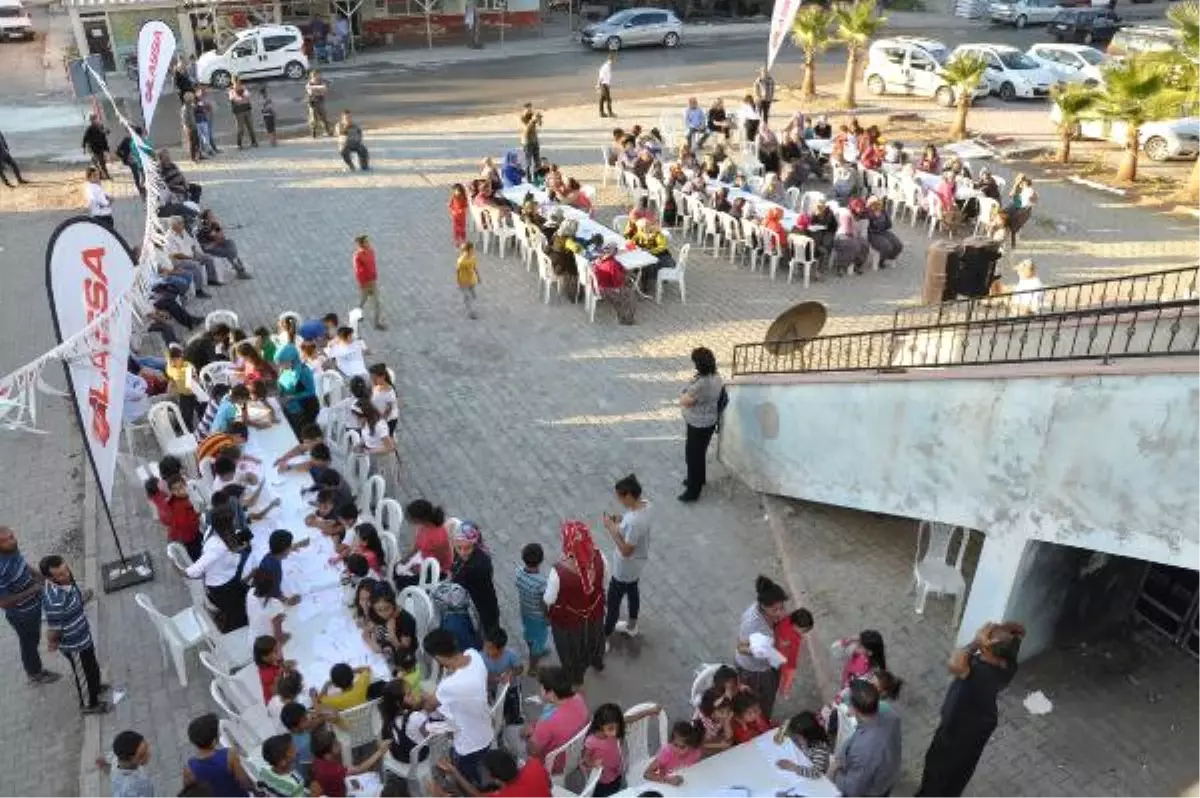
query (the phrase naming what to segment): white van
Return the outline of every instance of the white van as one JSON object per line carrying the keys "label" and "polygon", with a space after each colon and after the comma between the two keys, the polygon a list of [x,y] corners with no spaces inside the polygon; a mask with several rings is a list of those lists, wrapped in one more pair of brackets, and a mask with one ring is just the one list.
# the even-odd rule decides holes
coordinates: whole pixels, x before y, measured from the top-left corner
{"label": "white van", "polygon": [[308,74],[309,62],[304,52],[303,36],[297,27],[289,25],[265,25],[238,32],[235,39],[222,49],[204,53],[197,61],[197,74],[200,82],[218,88],[227,88],[235,76],[244,80],[277,76],[281,75],[293,80],[303,79]]}
{"label": "white van", "polygon": [[1064,7],[1066,0],[1062,3],[1057,0],[1000,0],[989,5],[989,16],[992,22],[1007,24],[1011,24],[1020,29],[1032,24],[1049,24]]}
{"label": "white van", "polygon": [[33,39],[35,35],[32,21],[19,0],[0,0],[0,40],[18,39],[23,40]]}
{"label": "white van", "polygon": [[[865,86],[873,94],[908,94],[936,98],[941,105],[951,108],[956,102],[955,91],[944,79],[941,69],[949,54],[949,49],[940,41],[917,37],[891,37],[875,41],[870,47],[864,77]],[[985,98],[989,93],[989,85],[985,79],[974,89],[973,99]]]}

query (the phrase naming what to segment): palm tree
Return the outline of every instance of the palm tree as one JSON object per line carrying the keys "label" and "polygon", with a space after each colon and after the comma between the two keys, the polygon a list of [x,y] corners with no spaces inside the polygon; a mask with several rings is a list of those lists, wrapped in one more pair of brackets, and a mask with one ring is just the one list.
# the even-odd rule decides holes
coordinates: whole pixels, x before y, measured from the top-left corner
{"label": "palm tree", "polygon": [[838,4],[833,13],[837,29],[834,40],[845,44],[847,51],[847,66],[843,88],[838,104],[846,108],[854,108],[856,104],[855,93],[855,82],[857,78],[859,62],[870,42],[886,22],[886,18],[877,15],[876,0],[857,0],[852,5]]}
{"label": "palm tree", "polygon": [[986,73],[987,63],[981,56],[966,53],[955,56],[943,66],[943,77],[954,92],[956,113],[948,135],[951,139],[961,140],[967,137],[967,118],[976,88]]}
{"label": "palm tree", "polygon": [[1060,140],[1058,152],[1058,163],[1069,163],[1072,141],[1079,135],[1079,124],[1084,115],[1095,106],[1097,99],[1097,91],[1074,84],[1073,86],[1056,88],[1052,94],[1052,101],[1057,105],[1059,113],[1058,132]]}
{"label": "palm tree", "polygon": [[[1200,5],[1194,0],[1189,0],[1169,8],[1167,18],[1181,35],[1179,46],[1168,51],[1148,53],[1146,59],[1161,66],[1168,83],[1193,101],[1200,90]],[[1197,160],[1181,197],[1193,205],[1200,201],[1200,160]]]}
{"label": "palm tree", "polygon": [[833,38],[832,31],[833,13],[818,4],[802,5],[795,18],[791,31],[793,43],[803,51],[804,70],[801,91],[801,100],[811,100],[816,95],[815,80],[815,60],[817,55],[827,49]]}
{"label": "palm tree", "polygon": [[1105,85],[1097,92],[1095,109],[1099,116],[1110,123],[1121,123],[1125,125],[1124,151],[1116,176],[1118,180],[1130,182],[1136,180],[1140,146],[1140,130],[1145,123],[1173,117],[1178,114],[1182,93],[1168,88],[1167,78],[1161,66],[1141,56],[1134,56],[1105,69]]}

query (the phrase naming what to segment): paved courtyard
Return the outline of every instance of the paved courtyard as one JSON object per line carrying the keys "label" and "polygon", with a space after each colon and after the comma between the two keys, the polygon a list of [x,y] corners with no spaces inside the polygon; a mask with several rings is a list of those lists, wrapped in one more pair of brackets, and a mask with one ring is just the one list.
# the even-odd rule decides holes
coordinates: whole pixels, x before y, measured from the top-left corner
{"label": "paved courtyard", "polygon": [[[605,674],[588,679],[589,700],[662,701],[673,718],[684,714],[688,685],[698,664],[729,659],[739,614],[751,602],[754,575],[832,568],[830,548],[850,528],[865,533],[863,547],[838,553],[876,565],[846,575],[840,589],[887,598],[874,579],[884,573],[894,583],[897,553],[912,551],[895,521],[845,511],[812,513],[785,535],[781,552],[760,501],[717,468],[711,491],[695,506],[677,504],[683,443],[675,399],[690,370],[688,351],[707,345],[727,364],[734,343],[759,339],[772,319],[796,302],[815,298],[829,305],[831,332],[887,323],[896,307],[915,301],[924,261],[924,235],[903,229],[908,248],[898,269],[802,288],[692,252],[686,306],[673,293],[661,306],[640,302],[637,326],[619,326],[603,303],[592,326],[579,305],[539,302],[536,279],[515,260],[481,259],[480,320],[467,320],[455,289],[446,205],[449,184],[474,175],[480,158],[515,146],[514,116],[367,131],[374,173],[347,174],[330,141],[300,140],[238,154],[189,170],[244,251],[257,280],[224,288],[198,310],[233,307],[247,328],[269,323],[283,310],[345,313],[355,298],[349,259],[355,234],[369,232],[379,253],[382,295],[390,331],[366,336],[376,355],[396,368],[401,396],[402,502],[420,495],[480,524],[496,558],[497,585],[509,631],[517,627],[511,573],[522,544],[537,540],[553,552],[560,520],[577,516],[598,525],[616,478],[635,471],[658,509],[650,565],[644,587],[642,640],[615,643]],[[154,748],[152,769],[161,793],[174,792],[187,748],[184,729],[193,715],[213,709],[203,671],[192,658],[187,689],[162,665],[151,628],[128,592],[102,597],[94,611],[102,663],[128,694],[112,714],[89,728],[102,746],[124,727],[146,732]],[[1195,263],[1195,225],[1102,206],[1068,188],[1042,186],[1042,206],[1020,249],[1037,260],[1048,283]],[[75,766],[83,737],[69,686],[29,689],[16,675],[11,632],[0,626],[1,711],[23,721],[1,732],[0,794],[52,794],[108,790],[91,768]],[[30,445],[0,436],[4,463],[25,463],[5,499],[6,522],[18,528],[35,556],[64,545],[78,552],[81,477],[72,433],[57,432]],[[941,687],[929,664],[944,658],[950,637],[932,612],[919,624],[898,606],[850,605],[833,589],[812,601],[822,635],[849,634],[876,617],[897,650],[912,692],[904,700],[908,776],[922,754]],[[1117,756],[1099,742],[1068,771],[1040,751],[1047,739],[1017,726],[1001,731],[979,771],[975,793],[1155,793],[1171,784],[1162,780],[1101,780]],[[5,291],[4,365],[13,367],[51,344],[40,292],[44,242],[65,211],[20,211],[0,194],[0,254],[23,314]],[[120,479],[115,514],[127,549],[152,551],[161,574],[146,590],[166,612],[186,606],[186,592],[161,555],[165,541],[132,480]],[[596,145],[606,134],[589,107],[550,110],[543,149],[570,174],[599,183]],[[621,104],[621,124],[655,124],[663,103]],[[1089,725],[1084,695],[1058,703],[1053,720]],[[123,183],[117,226],[128,235],[139,233],[137,209]],[[809,670],[789,706],[809,705],[818,698],[814,675]],[[611,185],[602,192],[602,219],[624,211]],[[102,525],[95,536],[100,562],[113,558],[112,540]],[[52,780],[38,764],[56,745],[62,750]],[[811,552],[795,549],[805,533],[822,543]],[[63,414],[50,420],[61,431],[72,422]],[[84,763],[98,752],[84,745]]]}

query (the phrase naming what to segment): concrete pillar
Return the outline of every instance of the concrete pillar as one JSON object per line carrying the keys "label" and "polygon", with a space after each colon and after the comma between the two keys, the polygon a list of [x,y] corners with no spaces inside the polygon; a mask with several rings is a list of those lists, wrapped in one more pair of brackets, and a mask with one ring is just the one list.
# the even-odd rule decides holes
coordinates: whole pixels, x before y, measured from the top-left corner
{"label": "concrete pillar", "polygon": [[281,4],[280,0],[275,0],[272,4],[272,14],[274,23],[278,25],[283,23]]}
{"label": "concrete pillar", "polygon": [[79,57],[82,58],[87,56],[89,52],[87,38],[80,17],[77,7],[72,4],[69,8],[69,18]]}
{"label": "concrete pillar", "polygon": [[1008,620],[1022,621],[1021,618],[1005,618],[1021,569],[1022,561],[1028,546],[1028,539],[1013,533],[985,533],[984,542],[956,639],[956,645],[961,646],[969,642],[984,623]]}
{"label": "concrete pillar", "polygon": [[180,10],[177,14],[178,28],[180,36],[179,46],[178,48],[180,53],[186,56],[192,56],[197,55],[195,48],[195,39],[190,14],[184,10]]}

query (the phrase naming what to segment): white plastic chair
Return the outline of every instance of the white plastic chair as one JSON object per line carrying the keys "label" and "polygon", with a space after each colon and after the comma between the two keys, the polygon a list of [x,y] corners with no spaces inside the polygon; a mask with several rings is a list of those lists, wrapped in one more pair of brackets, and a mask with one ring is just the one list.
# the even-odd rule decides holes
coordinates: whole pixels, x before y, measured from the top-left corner
{"label": "white plastic chair", "polygon": [[691,243],[683,245],[680,250],[673,267],[659,270],[656,276],[656,303],[661,304],[664,283],[673,282],[678,284],[682,303],[686,304],[686,292],[685,277],[690,251]]}
{"label": "white plastic chair", "polygon": [[257,759],[262,740],[257,738],[247,724],[235,715],[219,720],[220,737],[227,747],[239,748],[244,759]]}
{"label": "white plastic chair", "polygon": [[795,274],[798,269],[803,269],[803,286],[808,289],[810,282],[812,269],[817,262],[815,243],[810,237],[798,234],[790,234],[789,239],[793,254],[789,263],[788,284],[792,283]]}
{"label": "white plastic chair", "polygon": [[[544,759],[545,766],[552,772],[552,782],[560,786],[564,785],[566,777],[578,769],[582,758],[584,743],[589,731],[589,725],[585,725],[576,735],[563,745],[547,754]],[[562,764],[560,771],[559,767],[560,761]]]}
{"label": "white plastic chair", "polygon": [[163,455],[172,455],[184,462],[193,464],[191,469],[194,473],[197,469],[195,454],[198,447],[198,443],[193,433],[188,431],[178,406],[172,402],[162,402],[152,406],[149,415],[150,424]]}
{"label": "white plastic chair", "polygon": [[602,162],[602,187],[606,187],[610,172],[615,171],[618,167],[614,164],[610,163],[609,155],[610,155],[609,147],[602,145],[600,146]]}
{"label": "white plastic chair", "polygon": [[487,220],[482,207],[472,202],[468,204],[469,215],[475,231],[478,249],[485,254],[487,253],[492,235],[491,230],[487,224]]}
{"label": "white plastic chair", "polygon": [[945,214],[946,210],[943,206],[941,198],[934,192],[928,192],[926,197],[927,201],[928,219],[927,237],[932,238],[939,224],[941,224],[946,233],[953,239],[953,232],[945,222]]}
{"label": "white plastic chair", "polygon": [[982,235],[986,230],[988,224],[999,207],[999,203],[992,198],[981,195],[977,195],[976,200],[978,204],[978,215],[976,219],[974,230],[974,236]]}
{"label": "white plastic chair", "polygon": [[808,191],[803,194],[800,203],[800,212],[810,215],[818,202],[826,199],[825,193],[818,191]]}
{"label": "white plastic chair", "polygon": [[611,229],[619,235],[623,235],[625,228],[629,222],[631,216],[623,214],[612,217]]}
{"label": "white plastic chair", "polygon": [[494,740],[499,740],[503,732],[505,724],[504,711],[504,706],[505,700],[510,688],[509,682],[504,682],[499,687],[490,707],[490,713]]}
{"label": "white plastic chair", "polygon": [[700,670],[697,672],[691,687],[690,696],[690,702],[693,707],[698,707],[701,699],[705,691],[712,687],[715,676],[717,672],[722,666],[719,664],[702,664]]}
{"label": "white plastic chair", "polygon": [[596,202],[597,191],[593,185],[587,184],[581,186],[580,192],[588,199],[590,204],[594,207]]}
{"label": "white plastic chair", "polygon": [[403,520],[403,509],[395,499],[385,498],[379,503],[377,528],[382,532],[386,532],[394,536],[397,541],[401,540]]}
{"label": "white plastic chair", "polygon": [[332,369],[323,369],[317,379],[317,398],[321,408],[333,408],[342,402],[346,395],[346,389],[345,380],[340,373]]}
{"label": "white plastic chair", "polygon": [[497,250],[500,257],[506,257],[510,242],[516,249],[518,232],[513,225],[511,215],[506,217],[499,210],[491,208],[485,208],[481,210],[488,220],[492,239],[497,242]]}
{"label": "white plastic chair", "polygon": [[397,606],[409,612],[413,617],[416,623],[418,640],[423,640],[426,633],[436,627],[438,620],[435,607],[428,593],[422,587],[406,587],[397,598]]}
{"label": "white plastic chair", "polygon": [[540,285],[540,290],[544,304],[550,304],[552,286],[557,293],[561,295],[564,279],[554,273],[553,266],[547,253],[539,248],[535,254],[537,260]]}
{"label": "white plastic chair", "polygon": [[[628,752],[628,772],[639,778],[656,754],[659,747],[668,743],[670,739],[667,712],[660,707],[658,712],[627,724],[626,733],[626,741]],[[626,710],[625,715],[627,720],[652,708],[655,704],[647,703],[640,703]],[[658,737],[657,744],[652,746],[649,733],[652,725],[656,720]]]}
{"label": "white plastic chair", "polygon": [[[451,742],[451,735],[447,733],[439,733],[431,736],[412,748],[408,762],[402,762],[392,757],[390,752],[384,755],[382,762],[384,772],[392,774],[408,781],[410,795],[427,795],[424,782],[432,772],[435,762],[441,757],[436,752],[448,748]],[[381,725],[381,720],[375,722]]]}
{"label": "white plastic chair", "polygon": [[366,520],[373,524],[377,529],[382,529],[381,508],[382,503],[385,499],[386,483],[381,475],[373,475],[367,479],[361,492],[360,519]]}
{"label": "white plastic chair", "polygon": [[378,713],[378,700],[369,701],[338,713],[338,723],[334,724],[333,728],[342,745],[342,753],[343,763],[348,767],[353,765],[353,749],[374,742],[378,739],[372,720]]}
{"label": "white plastic chair", "polygon": [[385,563],[382,564],[385,575],[390,575],[399,557],[399,546],[397,538],[392,533],[380,530],[378,533],[385,557]]}
{"label": "white plastic chair", "polygon": [[253,641],[248,627],[239,628],[227,633],[221,633],[206,612],[198,612],[197,615],[203,627],[210,654],[217,666],[227,673],[232,674],[253,661]]}
{"label": "white plastic chair", "polygon": [[702,211],[703,217],[703,226],[701,236],[701,245],[711,240],[712,244],[712,253],[714,257],[719,256],[722,244],[722,226],[715,208],[703,207]]}
{"label": "white plastic chair", "polygon": [[238,316],[233,310],[219,309],[208,313],[205,318],[205,327],[206,331],[210,331],[220,324],[225,324],[231,329],[236,329],[240,326]]}
{"label": "white plastic chair", "polygon": [[135,601],[146,613],[154,625],[159,640],[164,666],[166,666],[169,652],[174,664],[181,686],[187,687],[186,651],[204,642],[204,626],[194,607],[189,607],[169,617],[159,611],[150,597],[144,593],[135,593]]}
{"label": "white plastic chair", "polygon": [[789,209],[793,211],[798,211],[798,207],[801,199],[801,193],[798,187],[794,186],[786,190],[786,204]]}
{"label": "white plastic chair", "polygon": [[769,273],[770,279],[774,279],[779,266],[785,253],[784,243],[776,232],[768,230],[764,230],[763,241],[764,245],[763,254],[769,265]]}
{"label": "white plastic chair", "polygon": [[594,795],[597,786],[603,769],[598,767],[591,770],[583,787],[580,793],[576,793],[562,786],[552,784],[551,794],[556,798],[589,798]]}
{"label": "white plastic chair", "polygon": [[839,703],[836,708],[838,719],[838,728],[834,748],[835,755],[840,756],[844,753],[844,749],[846,744],[857,727],[857,718],[851,714],[848,708],[844,705]]}
{"label": "white plastic chair", "polygon": [[[187,480],[187,487],[189,498],[196,512],[202,514],[207,511],[211,503],[211,477],[207,480],[203,479],[197,479]],[[206,458],[207,461],[212,458]],[[209,467],[211,471],[211,463]]]}
{"label": "white plastic chair", "polygon": [[356,499],[360,498],[366,483],[370,476],[371,464],[370,456],[364,454],[352,453],[347,462],[346,477],[349,485]]}
{"label": "white plastic chair", "polygon": [[[192,579],[181,573],[181,577],[185,580],[192,602],[192,606],[203,611],[210,609],[211,605],[207,598],[202,579]],[[194,563],[192,559],[183,545],[177,542],[170,542],[167,546],[167,557],[179,570],[184,571]]]}
{"label": "white plastic chair", "polygon": [[233,365],[227,361],[215,361],[204,366],[198,373],[198,380],[201,386],[207,393],[211,393],[214,386],[218,384],[231,385],[233,381]]}
{"label": "white plastic chair", "polygon": [[360,328],[364,313],[361,307],[354,307],[348,311],[347,325],[353,330],[355,339],[360,338]]}
{"label": "white plastic chair", "polygon": [[[266,710],[262,698],[261,686],[258,684],[250,685],[236,677],[215,676],[210,687],[210,693],[219,706],[229,714],[233,716],[239,716],[256,707]],[[254,678],[257,679],[257,673],[253,673]]]}
{"label": "white plastic chair", "polygon": [[[956,600],[951,625],[957,627],[963,598],[965,593],[965,579],[962,573],[962,565],[970,533],[962,527],[938,522],[920,521],[918,528],[918,539],[914,560],[912,589],[917,595],[915,610],[916,614],[923,614],[928,594],[953,595]],[[948,562],[949,551],[956,533],[960,536],[959,546],[953,563]],[[921,544],[926,538],[927,543],[923,555]]]}
{"label": "white plastic chair", "polygon": [[422,561],[419,573],[418,587],[427,591],[437,586],[441,580],[441,570],[439,561],[434,558],[427,558]]}

